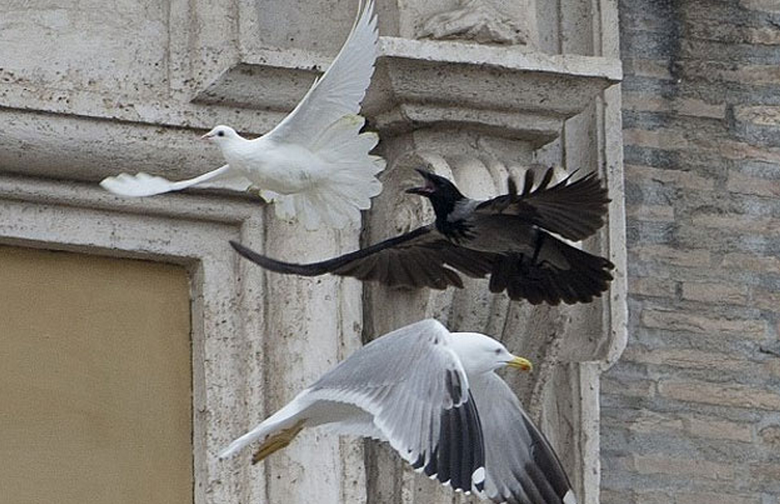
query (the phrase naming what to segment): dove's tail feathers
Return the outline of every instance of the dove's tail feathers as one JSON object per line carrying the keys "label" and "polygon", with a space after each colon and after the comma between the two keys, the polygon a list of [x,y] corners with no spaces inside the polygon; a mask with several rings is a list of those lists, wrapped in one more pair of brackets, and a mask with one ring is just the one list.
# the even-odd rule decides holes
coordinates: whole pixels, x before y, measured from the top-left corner
{"label": "dove's tail feathers", "polygon": [[342,229],[351,223],[359,223],[361,216],[360,209],[370,207],[370,199],[363,194],[359,194],[359,188],[328,183],[310,189],[304,192],[287,195],[273,194],[272,197],[277,217],[287,220],[296,219],[304,224],[307,230],[316,230],[323,224],[338,229]]}
{"label": "dove's tail feathers", "polygon": [[214,181],[234,176],[230,169],[229,165],[225,165],[220,168],[191,179],[176,182],[157,176],[149,175],[143,172],[133,175],[122,173],[117,176],[108,177],[101,181],[100,185],[105,189],[115,194],[128,197],[137,197],[150,196],[184,189],[201,183]]}
{"label": "dove's tail feathers", "polygon": [[321,223],[340,229],[352,222],[360,222],[360,210],[370,209],[371,199],[382,191],[382,184],[376,177],[385,167],[385,162],[381,157],[368,154],[378,143],[378,134],[371,132],[359,133],[365,120],[359,115],[345,115],[322,132],[312,145],[312,150],[322,161],[323,179],[306,191],[289,195],[282,195],[265,192],[263,196],[275,201],[277,216],[288,219],[295,216],[309,229],[317,229]]}

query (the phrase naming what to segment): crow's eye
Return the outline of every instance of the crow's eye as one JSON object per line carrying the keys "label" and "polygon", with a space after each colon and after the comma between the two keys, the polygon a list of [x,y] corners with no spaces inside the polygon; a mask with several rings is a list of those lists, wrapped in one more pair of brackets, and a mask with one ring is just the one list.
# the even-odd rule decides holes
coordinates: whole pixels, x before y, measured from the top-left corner
{"label": "crow's eye", "polygon": [[224,131],[219,131],[217,134],[217,136],[222,137],[224,137],[225,134]]}

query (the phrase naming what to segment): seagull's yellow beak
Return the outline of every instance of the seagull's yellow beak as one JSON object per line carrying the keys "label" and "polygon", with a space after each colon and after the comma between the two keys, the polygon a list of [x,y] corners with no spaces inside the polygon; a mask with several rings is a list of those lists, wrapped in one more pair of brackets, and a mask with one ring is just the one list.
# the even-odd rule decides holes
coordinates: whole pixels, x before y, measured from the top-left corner
{"label": "seagull's yellow beak", "polygon": [[523,371],[531,371],[533,367],[531,362],[524,358],[518,356],[514,356],[510,361],[507,362],[507,366],[519,369]]}

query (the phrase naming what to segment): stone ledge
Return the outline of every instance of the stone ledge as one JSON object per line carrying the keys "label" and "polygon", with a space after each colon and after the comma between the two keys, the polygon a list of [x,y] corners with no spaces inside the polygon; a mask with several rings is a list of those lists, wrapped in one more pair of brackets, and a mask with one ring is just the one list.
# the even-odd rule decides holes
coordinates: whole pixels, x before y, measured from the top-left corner
{"label": "stone ledge", "polygon": [[[622,80],[620,61],[607,58],[522,52],[516,48],[476,46],[457,42],[422,41],[391,37],[381,37],[377,68],[362,109],[379,130],[400,132],[436,124],[458,124],[464,122],[475,128],[503,129],[502,135],[528,141],[538,147],[556,139],[564,120],[582,111],[602,90]],[[279,112],[290,110],[331,60],[308,50],[258,50],[225,71],[211,83],[205,84],[192,100],[196,103],[230,106]]]}
{"label": "stone ledge", "polygon": [[[264,50],[227,69],[214,81],[207,85],[191,100],[145,101],[133,96],[113,95],[87,90],[34,89],[14,83],[0,83],[0,113],[8,126],[0,135],[6,149],[0,155],[0,172],[15,172],[38,176],[94,181],[121,171],[147,171],[177,180],[202,173],[222,163],[217,151],[196,142],[200,133],[218,123],[229,124],[249,136],[267,132],[299,101],[318,73],[329,64],[332,57],[301,50]],[[586,108],[606,88],[622,79],[620,60],[598,57],[528,53],[509,47],[485,47],[455,42],[419,41],[382,36],[377,71],[363,106],[371,128],[390,135],[425,127],[466,128],[488,135],[526,141],[535,149],[557,138],[565,120]],[[40,153],[31,152],[30,143],[34,141]],[[62,159],[73,160],[65,167]]]}

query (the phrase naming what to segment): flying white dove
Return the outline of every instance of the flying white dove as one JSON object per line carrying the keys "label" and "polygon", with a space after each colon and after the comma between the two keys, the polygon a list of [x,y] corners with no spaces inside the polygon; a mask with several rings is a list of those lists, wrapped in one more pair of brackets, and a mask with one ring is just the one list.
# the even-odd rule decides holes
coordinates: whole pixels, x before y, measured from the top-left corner
{"label": "flying white dove", "polygon": [[309,229],[316,229],[322,223],[338,228],[360,220],[360,210],[370,208],[370,199],[381,192],[382,186],[376,175],[384,169],[385,160],[367,153],[378,143],[378,134],[371,132],[359,133],[366,120],[357,114],[374,70],[378,38],[372,0],[360,5],[357,18],[347,39],[337,56],[325,73],[316,81],[291,113],[266,135],[250,140],[243,138],[233,129],[223,125],[217,126],[202,137],[219,146],[227,165],[194,178],[176,182],[142,173],[133,176],[125,173],[104,179],[99,185],[118,195],[134,197],[147,196],[184,189],[200,183],[233,178],[247,179],[267,201],[274,201],[277,216],[286,219],[297,217]]}

